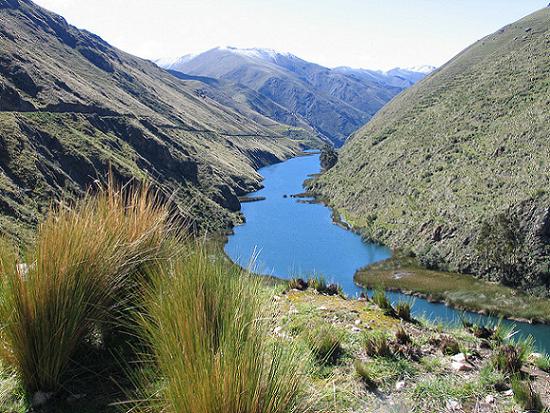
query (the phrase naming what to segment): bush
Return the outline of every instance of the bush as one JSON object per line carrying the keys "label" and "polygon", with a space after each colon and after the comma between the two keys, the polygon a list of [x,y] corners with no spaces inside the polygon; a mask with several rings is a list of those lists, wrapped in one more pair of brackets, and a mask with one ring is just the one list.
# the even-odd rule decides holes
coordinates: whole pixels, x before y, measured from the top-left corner
{"label": "bush", "polygon": [[185,256],[176,259],[171,265],[159,268],[151,273],[152,286],[144,296],[144,310],[140,317],[140,334],[147,339],[148,347],[143,362],[147,371],[158,372],[153,381],[145,373],[141,378],[141,392],[137,400],[144,400],[136,406],[135,411],[169,411],[181,413],[205,413],[216,412],[237,413],[273,413],[294,411],[300,389],[301,373],[292,345],[288,343],[282,345],[270,335],[259,283],[234,266],[228,266],[224,258],[199,245]]}
{"label": "bush", "polygon": [[411,313],[412,305],[414,304],[410,301],[401,301],[396,304],[395,311],[397,316],[403,320],[408,322],[412,321]]}
{"label": "bush", "polygon": [[158,260],[164,253],[164,245],[169,233],[168,209],[157,202],[156,196],[147,191],[122,191],[112,184],[95,196],[88,195],[73,207],[63,204],[51,210],[45,222],[39,226],[34,246],[24,254],[24,265],[13,248],[5,247],[0,251],[0,271],[3,293],[0,302],[0,318],[2,325],[0,336],[0,356],[5,365],[15,369],[27,392],[55,392],[61,388],[67,369],[78,346],[99,325],[113,322],[114,308],[123,306],[120,300],[128,295],[128,290],[134,284],[136,274],[144,266]]}
{"label": "bush", "polygon": [[334,364],[343,353],[342,342],[342,333],[331,324],[326,324],[309,331],[306,334],[306,340],[316,359],[323,363]]}
{"label": "bush", "polygon": [[442,336],[441,341],[440,339],[439,347],[441,351],[444,355],[454,355],[460,353],[460,347],[458,342],[453,338],[445,335],[446,336]]}
{"label": "bush", "polygon": [[386,334],[380,331],[373,331],[371,332],[366,332],[363,336],[363,342],[364,348],[367,354],[372,357],[391,357],[392,353],[388,342],[388,338]]}
{"label": "bush", "polygon": [[411,337],[410,336],[403,327],[403,326],[400,325],[397,330],[395,335],[396,337],[396,342],[401,345],[407,345],[412,343]]}
{"label": "bush", "polygon": [[495,367],[500,371],[511,374],[519,373],[523,364],[520,354],[515,346],[511,345],[503,345],[498,348],[493,355],[493,363]]}

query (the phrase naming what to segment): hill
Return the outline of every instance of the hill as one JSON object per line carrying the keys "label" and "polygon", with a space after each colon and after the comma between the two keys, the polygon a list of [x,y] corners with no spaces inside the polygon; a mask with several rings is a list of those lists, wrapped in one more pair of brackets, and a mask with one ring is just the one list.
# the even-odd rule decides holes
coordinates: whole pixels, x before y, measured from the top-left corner
{"label": "hill", "polygon": [[[259,107],[253,104],[254,109],[274,120],[293,126],[310,129],[339,147],[350,134],[362,126],[384,105],[396,95],[414,82],[400,78],[395,75],[371,71],[377,75],[371,77],[357,76],[355,72],[349,74],[346,70],[330,69],[307,61],[288,53],[282,53],[267,49],[242,49],[230,47],[213,48],[199,55],[189,55],[173,60],[160,59],[156,62],[163,67],[190,75],[211,77],[222,81],[227,85],[235,85],[239,88],[253,91],[269,104]],[[416,77],[422,77],[426,74],[414,72]],[[251,101],[250,97],[244,97],[244,101]]]}
{"label": "hill", "polygon": [[426,266],[468,273],[548,295],[550,285],[550,117],[548,111],[550,103],[550,61],[548,54],[550,43],[550,8],[545,8],[478,41],[431,75],[396,98],[379,112],[375,118],[351,137],[342,150],[337,165],[317,181],[314,187],[356,227],[361,228],[366,237],[415,253]]}
{"label": "hill", "polygon": [[125,182],[134,178],[151,180],[204,228],[221,228],[238,219],[235,212],[239,210],[238,196],[260,185],[260,177],[254,170],[267,163],[277,161],[292,155],[313,136],[269,119],[225,95],[205,78],[189,77],[181,80],[151,62],[130,55],[111,46],[97,36],[69,25],[62,17],[44,10],[28,0],[0,0],[0,228],[11,236],[20,236],[37,222],[54,198],[78,196],[111,168],[116,178]]}

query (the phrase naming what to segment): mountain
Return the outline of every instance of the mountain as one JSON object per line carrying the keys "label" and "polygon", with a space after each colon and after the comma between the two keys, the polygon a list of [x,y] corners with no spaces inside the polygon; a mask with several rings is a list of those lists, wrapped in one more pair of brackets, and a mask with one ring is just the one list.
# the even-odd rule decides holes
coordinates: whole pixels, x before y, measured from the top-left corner
{"label": "mountain", "polygon": [[416,254],[427,266],[474,274],[485,278],[548,295],[550,290],[550,67],[550,8],[545,8],[480,40],[387,105],[363,128],[351,136],[341,152],[336,166],[318,180],[313,187],[318,191],[367,237]]}
{"label": "mountain", "polygon": [[[145,179],[153,182],[203,229],[223,228],[238,219],[238,196],[260,186],[261,176],[254,170],[261,166],[293,155],[309,138],[303,134],[258,113],[226,96],[205,78],[191,77],[179,79],[151,62],[135,57],[113,47],[95,35],[68,25],[63,18],[37,6],[29,0],[0,0],[0,231],[14,237],[24,236],[27,229],[35,225],[54,199],[79,196],[99,178],[104,177],[110,168],[118,180]],[[220,104],[224,99],[232,104]]]}
{"label": "mountain", "polygon": [[302,128],[308,128],[338,146],[342,144],[349,135],[363,125],[383,106],[412,82],[391,83],[396,77],[381,75],[377,77],[369,78],[349,74],[341,70],[333,70],[304,60],[289,53],[282,53],[268,49],[242,49],[230,47],[212,49],[197,55],[189,55],[176,59],[163,59],[156,61],[159,65],[167,69],[195,76],[204,76],[217,79],[228,85],[236,85],[259,94],[266,102],[271,102],[264,108],[253,106],[262,114],[279,122]]}
{"label": "mountain", "polygon": [[375,81],[380,83],[405,89],[413,85],[425,77],[436,69],[436,67],[427,65],[410,68],[395,68],[388,71],[379,71],[364,69],[356,69],[348,67],[338,67],[334,69],[335,71],[367,81]]}

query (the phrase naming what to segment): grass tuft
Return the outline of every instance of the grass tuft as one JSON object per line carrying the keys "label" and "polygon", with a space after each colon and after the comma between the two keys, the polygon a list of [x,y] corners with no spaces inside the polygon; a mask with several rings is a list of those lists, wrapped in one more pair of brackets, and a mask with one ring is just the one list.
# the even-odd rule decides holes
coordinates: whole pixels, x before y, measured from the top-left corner
{"label": "grass tuft", "polygon": [[76,349],[91,332],[101,326],[113,323],[113,315],[125,304],[122,300],[136,282],[136,276],[142,268],[157,261],[165,254],[164,245],[170,233],[169,213],[167,208],[159,203],[156,195],[146,190],[123,190],[111,184],[97,195],[89,195],[74,206],[62,204],[51,210],[46,220],[38,228],[35,244],[20,257],[15,248],[5,247],[0,250],[0,273],[2,285],[2,298],[0,302],[0,318],[2,325],[0,336],[0,357],[5,365],[15,370],[27,392],[56,392],[61,388]]}
{"label": "grass tuft", "polygon": [[526,381],[522,381],[520,377],[514,376],[511,379],[511,385],[514,395],[514,400],[526,411],[535,412],[539,412],[543,410],[543,405],[539,395],[535,392],[530,382]]}
{"label": "grass tuft", "polygon": [[286,342],[282,344],[270,335],[269,315],[265,312],[259,281],[248,276],[235,266],[229,266],[221,254],[213,253],[200,244],[170,264],[156,269],[149,274],[153,284],[144,297],[144,311],[140,316],[141,334],[148,344],[143,364],[157,373],[152,380],[145,374],[141,379],[141,394],[135,408],[137,412],[162,411],[185,413],[208,413],[215,412],[238,413],[278,413],[294,411],[300,392],[301,372],[292,345]]}
{"label": "grass tuft", "polygon": [[321,326],[307,332],[305,338],[316,359],[321,362],[327,364],[334,364],[344,352],[342,345],[343,335],[344,334],[331,324],[323,324]]}

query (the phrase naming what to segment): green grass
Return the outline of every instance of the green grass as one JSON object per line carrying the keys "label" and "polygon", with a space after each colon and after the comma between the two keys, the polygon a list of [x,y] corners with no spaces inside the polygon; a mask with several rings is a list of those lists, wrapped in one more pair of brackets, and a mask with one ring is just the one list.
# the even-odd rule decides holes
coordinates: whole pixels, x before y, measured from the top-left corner
{"label": "green grass", "polygon": [[550,373],[550,356],[547,354],[545,354],[540,357],[536,359],[535,363],[538,368],[548,373]]}
{"label": "green grass", "polygon": [[514,375],[511,380],[511,386],[514,393],[514,400],[526,411],[541,412],[544,408],[541,400],[539,395],[534,391],[532,386],[529,381],[520,380],[522,379]]}
{"label": "green grass", "polygon": [[322,363],[329,364],[335,364],[345,351],[342,346],[343,336],[343,332],[337,328],[330,324],[321,324],[321,325],[305,332],[305,339],[316,359]]}
{"label": "green grass", "polygon": [[239,413],[279,413],[296,411],[301,385],[301,367],[291,343],[283,344],[270,337],[271,317],[264,307],[259,281],[246,275],[234,266],[228,267],[226,261],[199,245],[183,256],[151,273],[152,286],[144,298],[145,306],[140,321],[142,335],[148,344],[143,363],[155,372],[152,379],[150,374],[142,376],[142,391],[136,404],[136,410],[146,412],[152,409],[182,413],[207,413],[216,412]]}
{"label": "green grass", "polygon": [[[544,189],[550,187],[547,108],[549,61],[547,57],[550,9],[542,9],[478,41],[418,84],[396,97],[367,124],[351,136],[339,153],[339,163],[313,182],[311,189],[318,193],[367,239],[416,253],[427,266],[463,273],[471,273],[545,296],[548,292],[547,277],[550,260],[543,233],[537,233],[538,219],[545,214],[550,196]],[[503,306],[503,312],[527,318],[548,317],[548,303],[545,311],[522,307],[521,299]],[[452,298],[457,303],[468,304],[468,294]],[[482,304],[483,300],[478,296],[472,304]],[[524,315],[515,312],[517,306]],[[525,27],[533,29],[526,34]],[[500,307],[495,299],[495,309]]]}
{"label": "green grass", "polygon": [[420,266],[415,258],[407,257],[398,252],[393,258],[360,270],[354,275],[354,280],[359,284],[369,288],[376,288],[395,289],[405,292],[415,292],[423,294],[431,299],[444,302],[456,308],[474,311],[481,311],[499,316],[522,318],[529,320],[550,321],[550,299],[533,297],[508,287],[501,285],[482,281],[471,276],[454,273],[428,270]]}

